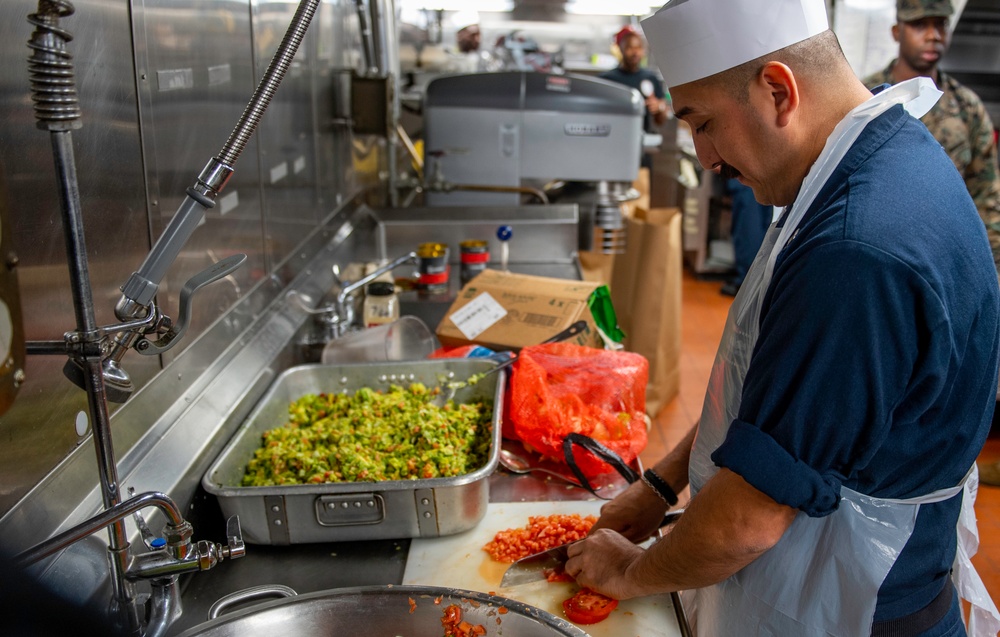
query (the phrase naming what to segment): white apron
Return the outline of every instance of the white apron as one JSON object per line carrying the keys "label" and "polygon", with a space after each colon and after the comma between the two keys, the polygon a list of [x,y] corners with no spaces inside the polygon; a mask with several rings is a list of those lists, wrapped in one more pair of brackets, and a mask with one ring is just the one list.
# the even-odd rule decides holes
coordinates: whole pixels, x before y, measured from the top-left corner
{"label": "white apron", "polygon": [[[695,635],[706,637],[764,636],[857,637],[870,634],[878,590],[911,535],[920,505],[947,500],[965,489],[953,579],[960,596],[975,605],[969,627],[973,637],[995,637],[1000,627],[1000,616],[969,560],[979,544],[972,507],[979,478],[974,465],[962,484],[914,499],[894,500],[874,498],[842,487],[839,509],[824,518],[811,518],[800,512],[779,542],[771,549],[730,578],[716,585],[681,593]],[[867,124],[895,104],[902,104],[916,118],[931,108],[941,94],[928,79],[920,78],[893,86],[856,108],[837,126],[805,180],[782,228],[772,225],[731,308],[711,376],[690,464],[690,481],[692,496],[719,470],[709,457],[722,443],[739,409],[744,379],[758,335],[760,310],[779,253],[792,237],[813,201]]]}

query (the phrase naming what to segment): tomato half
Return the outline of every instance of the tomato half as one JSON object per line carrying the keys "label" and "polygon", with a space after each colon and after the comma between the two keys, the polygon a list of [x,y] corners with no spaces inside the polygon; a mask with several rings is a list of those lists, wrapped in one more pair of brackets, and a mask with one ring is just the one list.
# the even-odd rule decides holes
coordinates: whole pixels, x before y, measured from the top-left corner
{"label": "tomato half", "polygon": [[604,620],[618,605],[619,601],[586,588],[581,588],[575,595],[562,603],[565,614],[570,621],[583,625],[594,624]]}

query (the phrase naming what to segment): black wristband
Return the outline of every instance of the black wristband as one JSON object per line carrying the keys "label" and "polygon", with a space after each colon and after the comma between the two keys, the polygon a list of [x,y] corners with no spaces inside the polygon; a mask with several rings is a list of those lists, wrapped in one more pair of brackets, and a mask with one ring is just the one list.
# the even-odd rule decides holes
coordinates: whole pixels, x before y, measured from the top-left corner
{"label": "black wristband", "polygon": [[660,497],[666,501],[669,506],[677,505],[678,499],[676,494],[667,482],[650,469],[646,469],[643,475],[643,481],[655,491]]}

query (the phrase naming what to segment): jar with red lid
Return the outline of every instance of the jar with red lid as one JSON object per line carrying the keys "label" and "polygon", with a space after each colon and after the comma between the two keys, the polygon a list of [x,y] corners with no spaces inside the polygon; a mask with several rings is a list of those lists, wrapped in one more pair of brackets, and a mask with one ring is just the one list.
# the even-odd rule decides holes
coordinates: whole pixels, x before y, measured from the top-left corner
{"label": "jar with red lid", "polygon": [[418,277],[417,288],[419,292],[426,294],[440,294],[447,293],[449,284],[450,266],[448,262],[449,254],[449,249],[446,244],[438,243],[423,243],[418,246],[417,254],[418,258]]}

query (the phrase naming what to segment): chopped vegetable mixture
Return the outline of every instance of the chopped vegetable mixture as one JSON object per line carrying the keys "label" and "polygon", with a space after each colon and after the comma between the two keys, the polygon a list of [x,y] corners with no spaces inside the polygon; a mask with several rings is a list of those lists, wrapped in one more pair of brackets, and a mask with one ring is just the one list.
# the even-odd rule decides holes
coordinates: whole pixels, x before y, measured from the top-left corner
{"label": "chopped vegetable mixture", "polygon": [[484,402],[456,404],[451,401],[443,408],[428,403],[438,393],[417,382],[407,388],[391,385],[386,393],[363,387],[353,394],[309,394],[293,402],[289,408],[289,423],[262,433],[263,445],[249,462],[242,482],[243,486],[266,486],[315,483],[420,479],[463,475],[483,466],[488,458],[491,444],[491,406]]}
{"label": "chopped vegetable mixture", "polygon": [[513,562],[523,558],[585,537],[597,520],[597,516],[592,515],[584,516],[577,514],[556,514],[547,516],[529,516],[527,527],[503,530],[495,534],[494,539],[482,547],[496,562]]}

